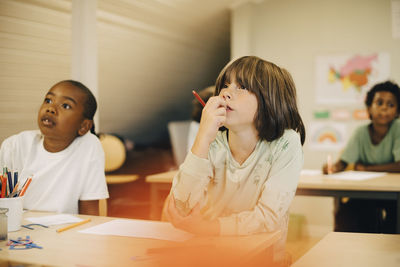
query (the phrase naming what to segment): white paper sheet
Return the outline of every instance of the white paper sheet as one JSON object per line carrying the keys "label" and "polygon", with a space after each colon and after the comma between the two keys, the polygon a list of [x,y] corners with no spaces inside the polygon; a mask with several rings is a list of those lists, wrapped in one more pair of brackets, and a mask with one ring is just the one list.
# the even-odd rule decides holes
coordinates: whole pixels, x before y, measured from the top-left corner
{"label": "white paper sheet", "polygon": [[302,169],[300,175],[303,176],[301,175],[308,176],[313,176],[322,175],[322,170],[312,169]]}
{"label": "white paper sheet", "polygon": [[358,181],[376,178],[379,177],[381,177],[387,174],[386,172],[371,172],[353,171],[346,171],[337,173],[334,174],[326,175],[326,178],[338,179],[345,180],[349,180]]}
{"label": "white paper sheet", "polygon": [[58,215],[53,215],[37,217],[30,217],[25,219],[28,220],[33,223],[42,224],[48,226],[52,225],[56,225],[70,223],[74,223],[82,221],[83,219],[77,217],[69,214],[56,214]]}
{"label": "white paper sheet", "polygon": [[170,223],[164,222],[153,221],[139,220],[130,220],[116,219],[109,222],[105,223],[89,228],[79,231],[81,233],[93,234],[102,235],[110,235],[123,236],[144,238],[148,238],[182,242],[189,239],[193,237],[193,235],[184,231],[174,228]]}

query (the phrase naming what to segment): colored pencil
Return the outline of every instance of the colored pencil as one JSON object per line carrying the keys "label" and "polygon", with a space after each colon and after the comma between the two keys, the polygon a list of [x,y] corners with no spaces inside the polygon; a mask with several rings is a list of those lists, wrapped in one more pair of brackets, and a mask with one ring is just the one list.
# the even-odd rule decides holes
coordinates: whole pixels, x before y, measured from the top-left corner
{"label": "colored pencil", "polygon": [[13,191],[10,193],[9,197],[13,197],[14,193],[15,193],[19,190],[18,189],[19,182],[17,182],[17,183],[14,187]]}
{"label": "colored pencil", "polygon": [[333,173],[332,166],[333,168],[332,163],[332,158],[330,154],[328,154],[327,159],[327,174],[331,174]]}
{"label": "colored pencil", "polygon": [[23,196],[24,195],[32,180],[32,179],[30,176],[27,180],[27,181],[24,186],[23,186],[19,195],[19,196]]}
{"label": "colored pencil", "polygon": [[12,193],[10,192],[12,192],[14,188],[12,179],[12,175],[10,171],[9,171],[6,173],[8,180],[9,193],[8,195]]}
{"label": "colored pencil", "polygon": [[202,99],[198,94],[196,91],[192,90],[193,95],[194,95],[199,102],[200,102],[203,107],[205,106],[205,103]]}
{"label": "colored pencil", "polygon": [[91,219],[87,219],[70,225],[68,226],[57,229],[56,232],[59,233],[67,230],[78,226],[86,223],[91,221]]}
{"label": "colored pencil", "polygon": [[5,198],[6,197],[7,185],[7,178],[3,176],[0,176],[1,182],[2,184],[1,193],[0,197],[2,198]]}

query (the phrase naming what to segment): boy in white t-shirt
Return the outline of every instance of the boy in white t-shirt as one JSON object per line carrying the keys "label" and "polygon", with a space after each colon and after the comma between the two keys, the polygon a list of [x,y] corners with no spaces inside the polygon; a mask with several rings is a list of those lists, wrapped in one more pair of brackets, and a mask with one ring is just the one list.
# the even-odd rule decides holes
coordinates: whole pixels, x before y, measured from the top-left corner
{"label": "boy in white t-shirt", "polygon": [[31,210],[49,211],[63,213],[98,215],[98,200],[109,198],[104,171],[104,153],[99,140],[90,130],[94,133],[93,118],[97,108],[97,104],[94,96],[86,86],[79,82],[71,80],[65,80],[56,84],[48,91],[38,113],[38,125],[40,130],[25,131],[7,138],[2,144],[0,150],[0,166],[5,166],[14,171],[19,171],[20,185],[29,177],[33,178],[31,183],[24,196],[24,208]]}

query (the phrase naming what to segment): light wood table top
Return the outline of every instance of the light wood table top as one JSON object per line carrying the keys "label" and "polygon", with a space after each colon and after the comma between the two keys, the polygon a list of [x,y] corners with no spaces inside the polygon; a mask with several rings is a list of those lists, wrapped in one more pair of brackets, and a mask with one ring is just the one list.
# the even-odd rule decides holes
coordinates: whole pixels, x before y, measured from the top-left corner
{"label": "light wood table top", "polygon": [[326,175],[301,175],[296,194],[296,195],[315,196],[324,196],[340,198],[345,197],[364,199],[391,200],[395,203],[397,212],[396,217],[396,233],[400,234],[400,173],[390,173],[383,176],[375,178],[358,181],[350,180],[333,179]]}
{"label": "light wood table top", "polygon": [[[8,233],[8,239],[15,239],[29,235],[36,244],[43,247],[43,249],[15,250],[9,250],[5,241],[0,242],[0,263],[5,262],[9,267],[13,264],[49,266],[187,266],[189,262],[191,266],[202,266],[196,263],[215,263],[213,258],[218,259],[224,259],[223,255],[227,255],[226,259],[230,260],[229,264],[244,261],[250,261],[258,255],[262,254],[280,238],[280,232],[262,234],[239,237],[196,237],[184,242],[176,242],[152,239],[118,236],[86,234],[78,231],[116,219],[109,217],[78,215],[82,219],[91,218],[91,222],[79,226],[60,233],[55,230],[65,225],[50,226],[50,228],[44,228],[34,225],[35,231],[22,228],[18,231]],[[55,213],[31,212],[24,213],[24,218],[51,215]],[[148,249],[167,248],[168,252],[151,254],[150,255]],[[30,221],[24,220],[22,224],[28,224]],[[206,249],[201,250],[202,246]]]}
{"label": "light wood table top", "polygon": [[107,184],[118,184],[131,182],[135,181],[139,179],[139,175],[133,174],[106,174],[106,180]]}
{"label": "light wood table top", "polygon": [[344,233],[333,232],[326,236],[302,257],[291,266],[294,267],[318,267],[322,266],[327,267],[374,267],[379,266],[392,267],[396,267],[400,266],[400,235],[378,234]]}
{"label": "light wood table top", "polygon": [[172,183],[172,181],[175,175],[177,174],[178,170],[171,170],[173,171],[169,171],[146,176],[146,182],[153,183]]}
{"label": "light wood table top", "polygon": [[360,181],[350,180],[333,179],[326,175],[301,175],[299,181],[298,188],[305,189],[324,189],[343,190],[366,191],[386,191],[393,192],[400,191],[400,173],[389,173],[385,175],[380,177]]}
{"label": "light wood table top", "polygon": [[[393,192],[400,191],[400,173],[398,174],[387,174],[381,177],[359,181],[352,181],[335,179],[331,179],[326,175],[301,175],[299,181],[298,188],[311,189],[325,189],[348,190],[373,191],[391,191]],[[178,170],[174,170],[166,172],[146,176],[146,182],[153,183],[171,183]]]}

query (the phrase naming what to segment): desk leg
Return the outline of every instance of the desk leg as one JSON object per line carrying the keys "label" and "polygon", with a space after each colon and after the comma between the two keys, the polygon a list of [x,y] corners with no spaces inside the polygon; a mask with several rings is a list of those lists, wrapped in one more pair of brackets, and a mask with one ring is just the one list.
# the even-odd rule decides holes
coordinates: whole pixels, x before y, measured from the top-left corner
{"label": "desk leg", "polygon": [[165,197],[169,192],[171,188],[171,183],[152,183],[150,186],[150,219],[153,220],[159,220],[161,216],[161,212],[165,199]]}
{"label": "desk leg", "polygon": [[158,210],[158,188],[157,184],[153,183],[150,186],[150,202],[151,200],[150,207],[150,219],[153,220],[158,220],[160,216],[159,217]]}
{"label": "desk leg", "polygon": [[400,234],[400,192],[398,193],[397,194],[396,207],[397,211],[396,220],[396,233],[399,234]]}

